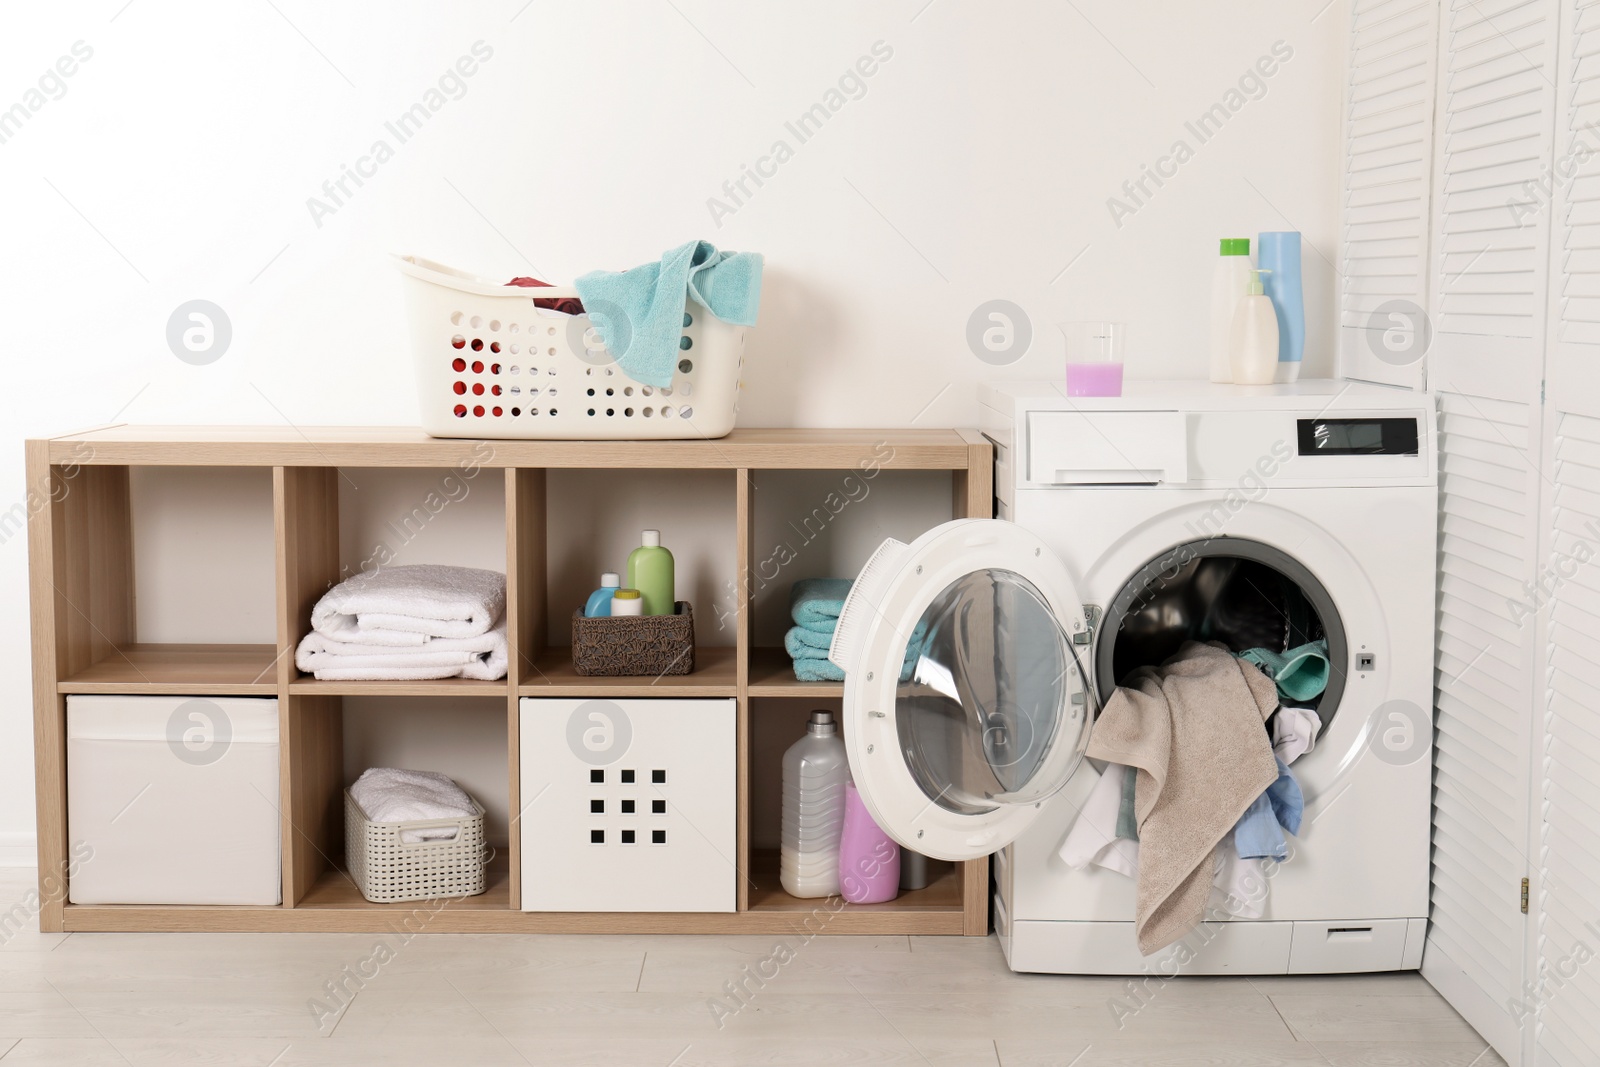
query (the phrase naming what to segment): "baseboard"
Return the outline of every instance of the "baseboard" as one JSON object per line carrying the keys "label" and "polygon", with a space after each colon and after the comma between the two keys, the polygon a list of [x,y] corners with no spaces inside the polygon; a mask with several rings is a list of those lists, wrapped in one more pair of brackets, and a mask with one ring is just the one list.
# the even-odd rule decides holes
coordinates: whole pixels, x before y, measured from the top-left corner
{"label": "baseboard", "polygon": [[37,866],[37,839],[35,833],[22,831],[0,831],[0,868],[33,867]]}

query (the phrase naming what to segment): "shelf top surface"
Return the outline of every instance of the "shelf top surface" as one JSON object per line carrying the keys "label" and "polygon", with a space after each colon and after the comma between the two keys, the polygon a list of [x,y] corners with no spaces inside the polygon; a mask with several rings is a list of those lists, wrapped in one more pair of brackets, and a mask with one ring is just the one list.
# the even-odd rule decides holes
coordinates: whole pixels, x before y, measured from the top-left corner
{"label": "shelf top surface", "polygon": [[968,445],[981,441],[974,432],[949,429],[737,429],[724,438],[696,440],[622,441],[481,440],[434,438],[412,427],[174,426],[117,424],[59,436],[47,440],[50,463],[107,465],[457,467],[598,468],[822,469],[881,468],[953,470],[968,467]]}

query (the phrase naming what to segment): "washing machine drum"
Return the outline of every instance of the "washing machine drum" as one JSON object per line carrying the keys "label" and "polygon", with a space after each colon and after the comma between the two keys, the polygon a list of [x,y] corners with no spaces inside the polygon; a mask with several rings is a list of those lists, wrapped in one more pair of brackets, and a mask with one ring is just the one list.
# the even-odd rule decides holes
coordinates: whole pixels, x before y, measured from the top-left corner
{"label": "washing machine drum", "polygon": [[[1316,640],[1327,640],[1332,664],[1346,663],[1345,633],[1334,602],[1320,581],[1305,566],[1278,548],[1251,540],[1223,537],[1178,546],[1149,562],[1130,577],[1106,611],[1096,652],[1096,681],[1102,704],[1135,668],[1165,663],[1187,641],[1219,641],[1236,652],[1259,648],[1282,652]],[[1326,730],[1343,688],[1343,672],[1335,670],[1323,695],[1314,702]]]}

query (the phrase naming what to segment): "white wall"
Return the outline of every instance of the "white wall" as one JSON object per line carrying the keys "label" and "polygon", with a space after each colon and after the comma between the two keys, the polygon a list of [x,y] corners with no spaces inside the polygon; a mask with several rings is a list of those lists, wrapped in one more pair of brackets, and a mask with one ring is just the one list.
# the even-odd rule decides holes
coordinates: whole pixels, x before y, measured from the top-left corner
{"label": "white wall", "polygon": [[[1144,0],[737,3],[731,0],[332,5],[107,0],[90,4],[13,6],[0,45],[0,108],[39,106],[0,142],[0,198],[6,205],[0,277],[6,336],[0,512],[24,498],[21,439],[103,422],[412,423],[416,415],[397,278],[383,254],[412,251],[495,278],[533,272],[563,281],[589,268],[630,266],[694,236],[769,256],[762,318],[750,342],[743,425],[955,425],[973,420],[972,383],[991,376],[1052,377],[1061,371],[1056,320],[1109,316],[1132,323],[1130,375],[1196,376],[1216,237],[1297,228],[1307,236],[1308,374],[1331,371],[1339,104],[1346,2],[1259,0],[1189,4]],[[25,549],[19,535],[0,542],[6,598],[0,609],[0,850],[19,848],[32,826]],[[1022,306],[1034,326],[1030,352],[1003,369],[978,360],[964,338],[974,309],[997,297]],[[232,343],[218,361],[199,367],[175,359],[164,337],[172,310],[196,297],[220,304],[231,321]],[[417,102],[480,40],[493,53],[410,141],[399,145],[384,124]],[[1278,40],[1294,54],[1205,144],[1184,126],[1224,96]],[[805,144],[785,129],[879,41],[891,55]],[[1194,154],[1119,227],[1106,202],[1183,138]],[[385,137],[395,152],[344,204],[315,222],[306,202]],[[794,155],[732,212],[715,221],[707,201],[783,138]],[[70,78],[37,81],[81,40]]]}

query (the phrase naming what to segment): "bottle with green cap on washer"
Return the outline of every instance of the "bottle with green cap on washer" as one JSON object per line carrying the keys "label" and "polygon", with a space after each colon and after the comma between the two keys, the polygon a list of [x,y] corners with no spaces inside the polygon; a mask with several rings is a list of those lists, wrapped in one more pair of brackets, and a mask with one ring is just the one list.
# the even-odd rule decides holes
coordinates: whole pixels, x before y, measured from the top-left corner
{"label": "bottle with green cap on washer", "polygon": [[674,561],[670,551],[661,546],[660,530],[644,530],[642,537],[642,544],[629,555],[626,568],[626,587],[638,590],[643,600],[643,615],[669,615],[675,613],[674,578]]}
{"label": "bottle with green cap on washer", "polygon": [[1248,238],[1223,238],[1220,243],[1220,256],[1214,271],[1211,300],[1209,346],[1209,379],[1215,383],[1230,383],[1234,381],[1231,364],[1230,333],[1235,310],[1251,279],[1250,242]]}

